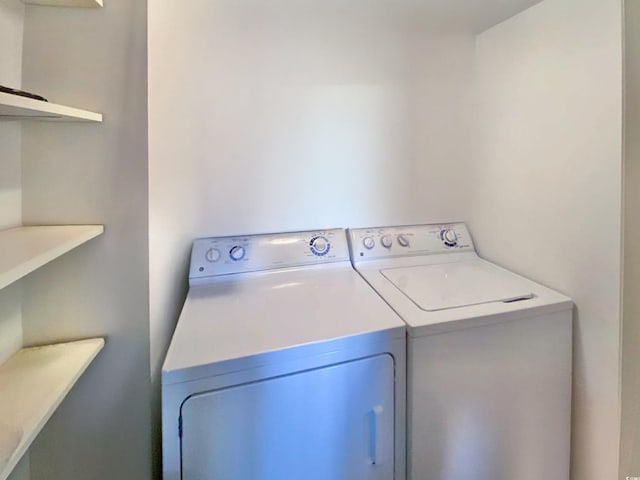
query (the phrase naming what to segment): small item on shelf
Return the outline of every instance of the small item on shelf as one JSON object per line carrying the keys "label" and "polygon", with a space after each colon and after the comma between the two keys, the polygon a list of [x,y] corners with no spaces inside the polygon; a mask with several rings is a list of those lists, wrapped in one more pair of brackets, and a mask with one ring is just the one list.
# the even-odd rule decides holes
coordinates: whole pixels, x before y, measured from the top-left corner
{"label": "small item on shelf", "polygon": [[46,98],[36,94],[0,85],[0,92],[21,96],[37,100],[48,102]]}

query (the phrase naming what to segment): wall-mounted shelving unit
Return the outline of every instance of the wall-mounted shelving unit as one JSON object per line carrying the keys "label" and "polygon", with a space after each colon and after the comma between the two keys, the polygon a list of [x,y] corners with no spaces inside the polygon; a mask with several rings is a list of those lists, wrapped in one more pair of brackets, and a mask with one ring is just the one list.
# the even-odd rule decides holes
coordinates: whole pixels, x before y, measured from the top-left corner
{"label": "wall-mounted shelving unit", "polygon": [[0,366],[0,480],[6,480],[22,456],[76,382],[104,346],[104,340],[99,338],[40,347],[23,348]]}
{"label": "wall-mounted shelving unit", "polygon": [[102,115],[97,113],[43,101],[6,93],[0,92],[0,119],[9,120],[20,120],[24,119],[54,121],[69,121],[102,122]]}
{"label": "wall-mounted shelving unit", "polygon": [[[0,365],[0,480],[6,480],[46,423],[79,378],[104,346],[104,338],[91,339],[46,346],[23,348]],[[103,225],[65,225],[61,226],[24,226],[0,231],[0,285],[1,289],[104,232]],[[88,122],[102,122],[102,114],[21,96],[0,92],[0,120],[22,120]],[[45,6],[99,8],[103,6],[103,0],[22,0],[24,4]]]}
{"label": "wall-mounted shelving unit", "polygon": [[0,231],[0,289],[5,287],[49,262],[104,232],[104,227],[100,225],[72,225],[68,226],[33,226],[21,227]]}
{"label": "wall-mounted shelving unit", "polygon": [[67,7],[88,8],[99,8],[103,7],[103,0],[21,0],[26,4],[45,6]]}

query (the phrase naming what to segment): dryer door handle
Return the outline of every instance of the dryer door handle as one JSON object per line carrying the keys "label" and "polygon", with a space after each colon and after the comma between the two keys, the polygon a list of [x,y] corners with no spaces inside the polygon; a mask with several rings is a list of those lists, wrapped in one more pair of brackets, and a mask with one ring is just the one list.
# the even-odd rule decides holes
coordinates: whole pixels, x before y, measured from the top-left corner
{"label": "dryer door handle", "polygon": [[377,405],[371,409],[368,416],[369,418],[369,455],[371,464],[376,465],[379,461],[380,431],[380,418],[383,412],[383,406]]}

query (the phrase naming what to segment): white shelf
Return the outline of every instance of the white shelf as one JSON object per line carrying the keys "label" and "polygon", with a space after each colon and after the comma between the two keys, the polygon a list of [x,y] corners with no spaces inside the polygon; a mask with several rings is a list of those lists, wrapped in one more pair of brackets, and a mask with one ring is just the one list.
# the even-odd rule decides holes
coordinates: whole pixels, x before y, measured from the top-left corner
{"label": "white shelf", "polygon": [[104,227],[100,225],[74,225],[70,226],[35,226],[21,227],[0,231],[0,289],[3,288],[49,262],[104,232]]}
{"label": "white shelf", "polygon": [[43,101],[6,93],[0,92],[0,119],[10,120],[25,119],[55,121],[69,121],[102,122],[102,115],[98,113],[87,111]]}
{"label": "white shelf", "polygon": [[68,7],[95,8],[99,8],[103,7],[103,0],[21,0],[26,4],[45,6]]}
{"label": "white shelf", "polygon": [[92,339],[41,347],[24,348],[0,366],[0,480],[5,480],[64,398],[104,345],[103,338]]}

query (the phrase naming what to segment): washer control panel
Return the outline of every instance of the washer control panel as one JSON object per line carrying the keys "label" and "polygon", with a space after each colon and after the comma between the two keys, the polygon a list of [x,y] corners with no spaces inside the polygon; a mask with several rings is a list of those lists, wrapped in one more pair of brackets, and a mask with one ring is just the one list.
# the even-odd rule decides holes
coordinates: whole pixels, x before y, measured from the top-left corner
{"label": "washer control panel", "polygon": [[465,251],[474,251],[474,246],[467,228],[463,223],[423,225],[388,227],[378,227],[355,229],[349,229],[348,233],[352,258],[354,260],[416,255],[422,255],[446,253]]}
{"label": "washer control panel", "polygon": [[205,238],[195,240],[192,247],[191,262],[189,278],[191,279],[246,272],[349,260],[346,234],[343,228],[317,231]]}

